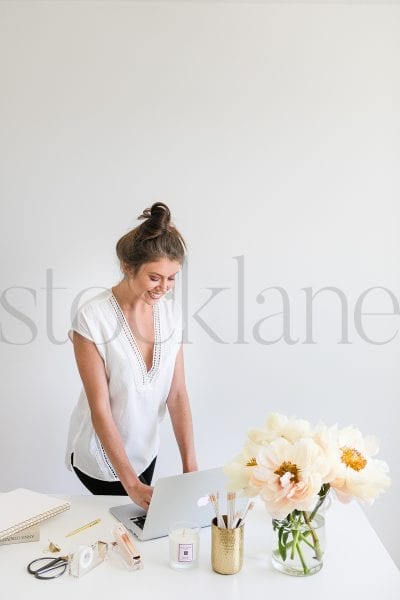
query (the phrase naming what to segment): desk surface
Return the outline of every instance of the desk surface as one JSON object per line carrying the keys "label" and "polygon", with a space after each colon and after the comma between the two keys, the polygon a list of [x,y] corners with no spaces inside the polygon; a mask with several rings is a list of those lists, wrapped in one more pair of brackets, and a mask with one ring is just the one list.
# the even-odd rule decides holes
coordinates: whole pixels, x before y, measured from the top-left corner
{"label": "desk surface", "polygon": [[[99,539],[111,541],[111,530],[116,521],[108,511],[109,506],[126,503],[127,498],[99,496],[75,496],[67,498],[73,503],[70,510],[43,523],[40,542],[0,546],[0,569],[1,597],[16,600],[46,600],[119,598],[156,599],[158,594],[165,599],[182,598],[216,600],[247,600],[251,598],[294,598],[298,600],[320,598],[327,600],[361,598],[365,600],[400,600],[400,573],[372,528],[358,504],[342,505],[336,501],[326,514],[327,528],[327,547],[322,570],[314,576],[299,579],[275,572],[270,565],[271,531],[270,519],[261,503],[247,516],[244,545],[244,564],[240,573],[230,576],[222,576],[213,572],[210,565],[210,528],[202,528],[201,535],[199,568],[187,571],[175,571],[168,566],[168,538],[137,543],[144,561],[144,570],[129,572],[113,558],[79,579],[66,575],[51,581],[37,581],[25,571],[29,561],[42,555],[50,540],[58,543],[65,554],[80,545],[87,545]],[[65,538],[65,534],[97,517],[101,518],[101,523],[70,538]]]}

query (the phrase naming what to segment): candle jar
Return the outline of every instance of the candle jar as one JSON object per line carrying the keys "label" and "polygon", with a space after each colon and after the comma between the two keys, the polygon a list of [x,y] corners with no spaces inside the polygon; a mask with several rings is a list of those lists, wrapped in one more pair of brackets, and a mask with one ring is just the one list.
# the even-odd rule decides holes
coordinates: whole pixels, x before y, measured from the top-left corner
{"label": "candle jar", "polygon": [[173,524],[169,530],[169,563],[172,568],[181,569],[189,569],[197,566],[199,553],[199,526],[194,523],[182,521]]}

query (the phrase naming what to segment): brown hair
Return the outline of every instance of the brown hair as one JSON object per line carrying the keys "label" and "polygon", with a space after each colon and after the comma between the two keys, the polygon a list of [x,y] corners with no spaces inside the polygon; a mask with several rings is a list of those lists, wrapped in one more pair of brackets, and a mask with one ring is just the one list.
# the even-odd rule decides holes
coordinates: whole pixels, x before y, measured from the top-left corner
{"label": "brown hair", "polygon": [[138,218],[142,223],[126,234],[117,242],[116,247],[117,254],[122,266],[126,265],[132,268],[135,274],[143,264],[156,261],[162,258],[166,258],[177,261],[182,264],[185,254],[186,246],[183,238],[179,232],[171,222],[171,214],[168,206],[160,202],[152,204],[151,208],[146,208]]}

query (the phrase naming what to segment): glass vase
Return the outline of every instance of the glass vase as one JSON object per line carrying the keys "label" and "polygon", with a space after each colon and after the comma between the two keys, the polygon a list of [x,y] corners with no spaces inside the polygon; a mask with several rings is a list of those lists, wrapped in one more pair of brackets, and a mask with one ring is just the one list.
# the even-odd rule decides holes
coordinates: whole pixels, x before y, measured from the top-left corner
{"label": "glass vase", "polygon": [[312,575],[318,572],[323,566],[323,555],[325,547],[325,518],[319,514],[313,515],[307,512],[294,510],[285,520],[273,519],[273,540],[272,563],[275,569],[286,574],[299,577]]}

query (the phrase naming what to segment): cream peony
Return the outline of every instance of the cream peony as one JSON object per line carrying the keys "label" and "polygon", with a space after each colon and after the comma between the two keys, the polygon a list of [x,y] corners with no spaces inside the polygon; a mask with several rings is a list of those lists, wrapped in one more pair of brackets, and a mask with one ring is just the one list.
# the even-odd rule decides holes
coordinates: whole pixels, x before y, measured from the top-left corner
{"label": "cream peony", "polygon": [[329,465],[329,470],[324,479],[324,483],[329,483],[336,477],[338,470],[338,428],[336,424],[332,427],[327,427],[324,423],[319,423],[313,431],[311,435],[312,439],[320,446]]}
{"label": "cream peony", "polygon": [[322,551],[314,520],[327,499],[331,486],[342,501],[350,501],[353,497],[370,503],[389,487],[390,483],[388,464],[373,457],[378,453],[378,441],[374,436],[363,437],[360,431],[352,426],[341,429],[336,426],[328,427],[322,423],[313,429],[307,421],[274,413],[268,417],[264,428],[251,430],[248,434],[248,441],[242,452],[225,467],[229,488],[252,497],[259,495],[264,501],[267,509],[273,518],[273,527],[277,537],[277,548],[273,553],[274,559],[289,563],[288,572],[296,570],[296,559],[301,565],[301,574],[308,574],[313,571],[305,559],[305,554],[312,547],[312,560],[321,561]]}
{"label": "cream peony", "polygon": [[231,491],[241,491],[243,495],[250,497],[256,496],[260,490],[254,487],[251,482],[252,473],[258,464],[258,456],[261,449],[267,446],[276,439],[284,439],[292,443],[310,435],[311,428],[308,422],[304,420],[295,418],[289,418],[278,413],[273,413],[268,416],[264,429],[253,429],[248,432],[248,440],[241,454],[237,455],[225,468],[225,472],[229,482],[228,486]]}
{"label": "cream peony", "polygon": [[373,458],[379,450],[379,444],[377,438],[373,436],[363,437],[361,433],[357,428],[350,426],[337,431],[336,446],[335,444],[334,476],[330,482],[331,486],[335,491],[340,500],[346,502],[350,501],[353,497],[371,504],[380,494],[388,489],[390,485],[389,468],[385,462]]}
{"label": "cream peony", "polygon": [[312,511],[318,499],[318,495],[329,467],[321,449],[312,439],[308,438],[301,439],[293,443],[283,438],[277,438],[267,446],[260,449],[257,458],[257,466],[252,469],[248,485],[253,490],[258,490],[258,494],[265,502],[267,509],[274,518],[283,519],[294,510]]}
{"label": "cream peony", "polygon": [[316,511],[320,507],[331,486],[342,501],[348,501],[353,497],[370,503],[389,488],[390,482],[388,465],[384,462],[373,458],[378,451],[378,439],[372,436],[363,437],[360,431],[352,426],[341,429],[336,426],[328,427],[322,423],[313,429],[307,421],[274,413],[268,417],[264,428],[251,430],[248,434],[248,440],[241,454],[234,458],[225,468],[229,489],[242,492],[246,496],[253,497],[259,495],[263,498],[270,513],[277,519],[283,518],[294,510],[305,511],[313,510],[317,502]]}
{"label": "cream peony", "polygon": [[229,464],[225,466],[224,471],[228,479],[228,487],[230,491],[240,491],[244,495],[248,497],[252,497],[257,495],[259,490],[250,485],[250,479],[253,471],[257,464],[256,459],[258,452],[258,447],[251,442],[248,442],[244,448],[241,454],[237,455]]}
{"label": "cream peony", "polygon": [[250,430],[248,434],[249,439],[255,444],[260,446],[264,446],[281,437],[292,443],[297,441],[305,437],[309,437],[311,429],[310,424],[306,421],[302,419],[290,418],[278,413],[273,413],[267,417],[265,428]]}

